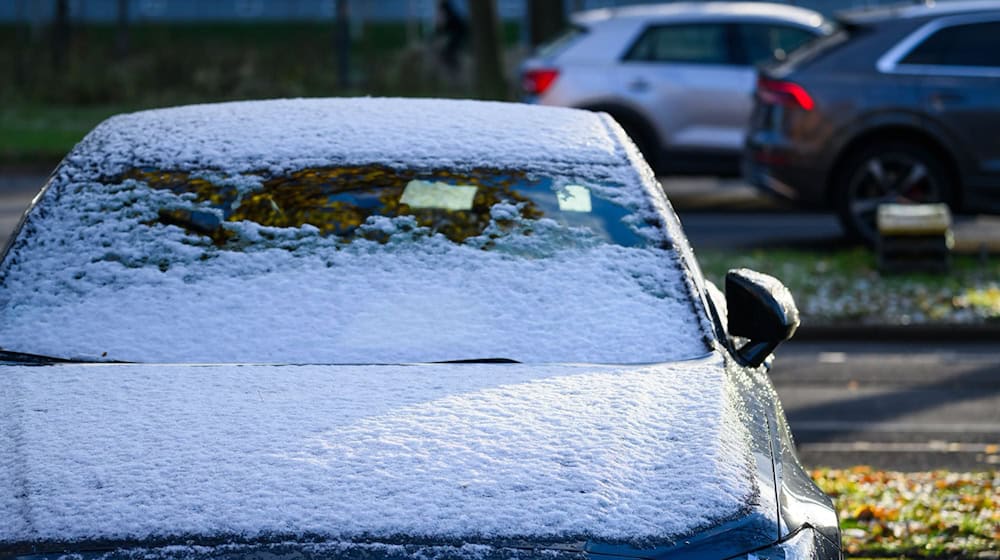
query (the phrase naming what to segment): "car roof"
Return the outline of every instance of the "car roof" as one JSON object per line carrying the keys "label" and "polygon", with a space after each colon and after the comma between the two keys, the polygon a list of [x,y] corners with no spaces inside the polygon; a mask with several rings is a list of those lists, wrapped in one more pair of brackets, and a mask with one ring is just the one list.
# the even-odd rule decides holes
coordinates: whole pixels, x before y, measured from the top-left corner
{"label": "car roof", "polygon": [[779,19],[815,27],[821,26],[824,22],[822,15],[815,11],[800,7],[784,4],[761,2],[678,2],[663,4],[637,5],[586,11],[574,14],[574,21],[581,24],[591,24],[609,20],[644,20],[653,19],[660,20],[675,19],[688,21],[693,20],[705,20],[728,19],[744,17],[753,19],[762,18]]}
{"label": "car roof", "polygon": [[854,10],[848,10],[838,13],[838,19],[845,22],[856,24],[876,24],[886,21],[903,19],[914,20],[932,19],[940,16],[971,14],[979,12],[1000,12],[1000,0],[958,0],[936,3],[931,0],[923,4],[902,3],[874,8],[866,8]]}
{"label": "car roof", "polygon": [[99,171],[101,176],[113,176],[137,167],[179,170],[212,169],[224,172],[277,171],[343,164],[382,164],[395,167],[477,167],[523,169],[550,169],[559,164],[629,165],[619,129],[604,115],[575,109],[465,100],[370,98],[329,98],[250,101],[195,105],[145,111],[112,117],[97,127],[74,150],[67,159],[85,161],[88,168]]}

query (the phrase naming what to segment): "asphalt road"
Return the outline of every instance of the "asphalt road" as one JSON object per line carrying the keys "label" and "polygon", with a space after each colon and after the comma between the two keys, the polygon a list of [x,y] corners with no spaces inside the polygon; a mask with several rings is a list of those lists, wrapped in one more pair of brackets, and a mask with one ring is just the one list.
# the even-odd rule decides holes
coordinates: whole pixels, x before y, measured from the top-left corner
{"label": "asphalt road", "polygon": [[23,213],[33,197],[45,182],[46,177],[34,174],[0,174],[0,247],[4,246],[11,231],[15,228]]}
{"label": "asphalt road", "polygon": [[916,471],[944,468],[971,470],[1000,470],[1000,355],[995,344],[979,343],[919,344],[863,342],[797,342],[793,340],[779,348],[771,376],[782,402],[803,462],[808,466],[842,467],[863,464],[885,469]]}
{"label": "asphalt road", "polygon": [[[861,464],[897,470],[958,469],[1000,469],[1000,355],[995,344],[896,344],[792,341],[780,347],[772,376],[798,444],[801,458],[809,466],[847,466]],[[759,246],[799,244],[819,249],[844,243],[835,219],[830,215],[780,212],[737,184],[731,190],[701,190],[675,199],[685,227],[695,248]],[[32,197],[46,178],[41,175],[0,175],[0,243],[4,243]],[[686,186],[692,191],[700,188],[694,183]]]}
{"label": "asphalt road", "polygon": [[682,225],[694,249],[733,249],[794,248],[810,250],[823,250],[846,247],[852,245],[844,236],[837,218],[833,214],[794,212],[773,213],[769,212],[693,212],[680,209],[679,213]]}

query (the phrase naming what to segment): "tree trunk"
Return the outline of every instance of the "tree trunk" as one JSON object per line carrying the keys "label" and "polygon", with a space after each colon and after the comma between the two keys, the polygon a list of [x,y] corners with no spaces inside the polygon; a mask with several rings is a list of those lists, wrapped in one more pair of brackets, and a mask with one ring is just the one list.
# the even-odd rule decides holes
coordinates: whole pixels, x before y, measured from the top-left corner
{"label": "tree trunk", "polygon": [[567,23],[564,0],[529,0],[528,4],[530,27],[529,39],[532,47],[542,44],[554,38],[565,29]]}
{"label": "tree trunk", "polygon": [[508,93],[504,73],[500,37],[499,19],[497,13],[496,0],[470,0],[469,5],[473,51],[473,61],[476,90],[477,96],[483,99],[507,99]]}
{"label": "tree trunk", "polygon": [[62,68],[65,64],[70,38],[69,9],[69,0],[56,0],[55,10],[52,31],[52,63],[55,68]]}
{"label": "tree trunk", "polygon": [[117,5],[117,25],[115,41],[115,52],[118,59],[123,60],[128,56],[129,46],[129,16],[128,9],[130,0],[118,0]]}
{"label": "tree trunk", "polygon": [[350,84],[351,41],[349,19],[349,7],[348,0],[336,0],[335,47],[337,58],[337,68],[338,84],[342,90],[349,90]]}
{"label": "tree trunk", "polygon": [[28,25],[25,14],[24,5],[24,0],[15,0],[15,26],[14,57],[14,67],[13,84],[17,90],[27,85],[29,78],[28,70],[30,66],[26,60],[29,50],[25,48],[29,40]]}

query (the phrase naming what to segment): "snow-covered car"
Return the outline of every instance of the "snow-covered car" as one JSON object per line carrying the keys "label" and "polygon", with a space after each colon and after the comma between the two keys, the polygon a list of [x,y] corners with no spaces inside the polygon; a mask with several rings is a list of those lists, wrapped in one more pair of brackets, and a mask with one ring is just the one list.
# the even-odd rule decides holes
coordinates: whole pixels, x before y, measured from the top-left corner
{"label": "snow-covered car", "polygon": [[800,465],[767,370],[771,353],[799,324],[792,297],[776,279],[747,270],[730,271],[724,292],[704,281],[675,214],[633,143],[609,116],[580,110],[470,101],[317,98],[192,106],[115,116],[97,127],[59,165],[8,243],[0,267],[0,557],[141,558],[303,557],[308,558],[840,558],[836,513]]}

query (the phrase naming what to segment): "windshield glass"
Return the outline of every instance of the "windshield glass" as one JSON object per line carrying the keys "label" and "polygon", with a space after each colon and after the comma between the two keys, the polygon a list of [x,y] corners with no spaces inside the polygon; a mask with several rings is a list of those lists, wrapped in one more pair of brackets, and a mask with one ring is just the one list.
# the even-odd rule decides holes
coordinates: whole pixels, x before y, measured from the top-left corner
{"label": "windshield glass", "polygon": [[460,244],[488,232],[495,206],[501,204],[522,220],[550,219],[580,236],[581,243],[585,238],[628,246],[643,245],[648,242],[624,221],[629,210],[592,194],[588,187],[552,177],[526,174],[520,171],[474,170],[467,172],[398,170],[380,166],[356,166],[305,170],[288,175],[265,179],[248,175],[227,180],[207,174],[132,169],[125,177],[194,201],[197,207],[161,207],[157,220],[210,236],[220,248],[235,250],[246,244],[239,227],[224,227],[223,222],[248,223],[277,228],[316,228],[319,236],[333,236],[342,244],[358,238],[386,240],[370,223],[388,223],[373,217],[398,218],[411,215],[416,226]]}
{"label": "windshield glass", "polygon": [[497,358],[539,362],[651,362],[695,356],[705,349],[682,269],[661,220],[640,188],[597,177],[573,177],[516,170],[397,169],[378,165],[313,168],[283,174],[137,169],[98,181],[56,181],[33,211],[0,269],[0,346],[6,350],[66,358],[171,362],[381,363]]}

